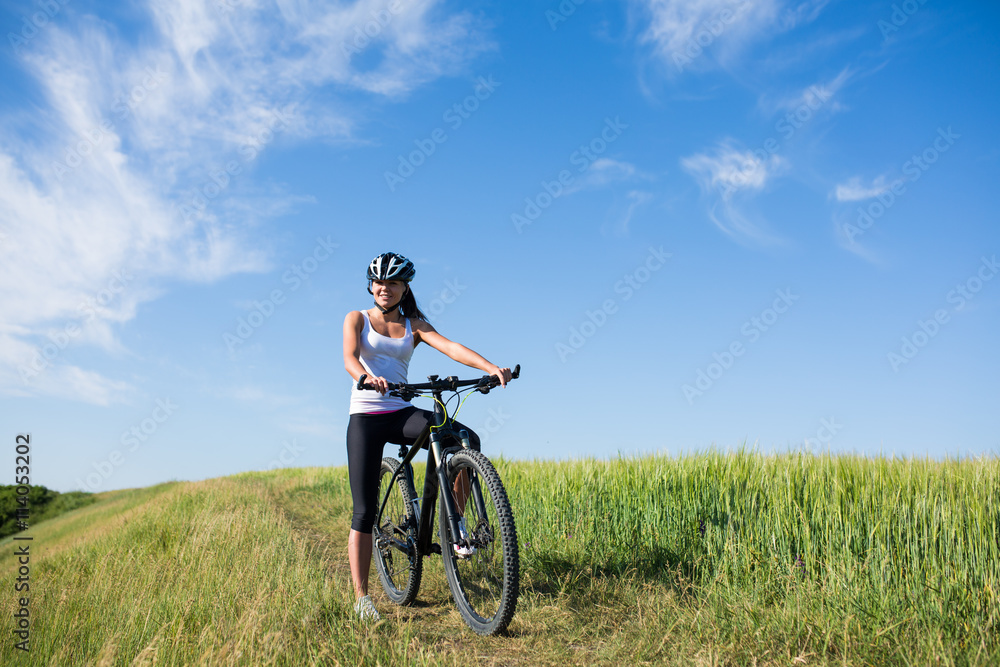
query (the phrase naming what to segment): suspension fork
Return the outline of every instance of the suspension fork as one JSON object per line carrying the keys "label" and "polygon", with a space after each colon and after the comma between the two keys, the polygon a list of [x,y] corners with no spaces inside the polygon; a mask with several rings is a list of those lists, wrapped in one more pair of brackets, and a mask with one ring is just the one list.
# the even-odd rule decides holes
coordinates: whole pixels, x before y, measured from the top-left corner
{"label": "suspension fork", "polygon": [[[487,513],[486,506],[481,487],[476,478],[474,469],[466,471],[471,491],[471,498],[476,508],[478,517],[486,517]],[[461,429],[458,433],[463,449],[468,450],[472,449],[468,433],[465,429]]]}
{"label": "suspension fork", "polygon": [[441,435],[432,431],[429,436],[430,443],[428,454],[427,471],[424,482],[423,503],[421,510],[418,548],[421,554],[428,555],[437,551],[432,547],[433,520],[438,492],[443,494],[442,499],[450,533],[454,537],[459,535],[458,515],[453,496],[449,489]]}
{"label": "suspension fork", "polygon": [[441,435],[434,431],[430,436],[431,443],[430,448],[435,461],[437,482],[439,490],[442,494],[442,499],[450,533],[453,540],[457,541],[460,534],[459,521],[460,517],[448,479],[446,462],[443,457],[444,453],[441,444]]}

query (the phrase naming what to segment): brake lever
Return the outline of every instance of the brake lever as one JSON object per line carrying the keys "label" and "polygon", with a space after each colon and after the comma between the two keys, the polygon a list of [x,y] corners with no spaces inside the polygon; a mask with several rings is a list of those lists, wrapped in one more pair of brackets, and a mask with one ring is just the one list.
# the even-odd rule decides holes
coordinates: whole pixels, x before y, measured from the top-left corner
{"label": "brake lever", "polygon": [[391,395],[398,397],[408,402],[418,395],[418,393],[414,391],[398,390],[394,390],[388,393]]}

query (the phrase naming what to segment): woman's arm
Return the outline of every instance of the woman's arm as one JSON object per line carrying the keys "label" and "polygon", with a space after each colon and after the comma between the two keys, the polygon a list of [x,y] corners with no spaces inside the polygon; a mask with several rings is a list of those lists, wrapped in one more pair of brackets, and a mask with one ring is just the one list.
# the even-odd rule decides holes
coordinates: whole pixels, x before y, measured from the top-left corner
{"label": "woman's arm", "polygon": [[498,377],[503,388],[511,378],[511,372],[509,368],[502,368],[487,360],[476,352],[441,335],[430,323],[420,320],[412,319],[411,322],[415,343],[424,342],[456,361],[468,366]]}
{"label": "woman's arm", "polygon": [[372,377],[360,362],[360,351],[361,347],[360,338],[364,323],[364,318],[360,311],[352,311],[346,316],[343,331],[343,352],[345,369],[356,382],[363,374],[367,374],[366,383],[377,388],[380,393],[384,395],[388,389],[388,384],[386,379],[382,377]]}

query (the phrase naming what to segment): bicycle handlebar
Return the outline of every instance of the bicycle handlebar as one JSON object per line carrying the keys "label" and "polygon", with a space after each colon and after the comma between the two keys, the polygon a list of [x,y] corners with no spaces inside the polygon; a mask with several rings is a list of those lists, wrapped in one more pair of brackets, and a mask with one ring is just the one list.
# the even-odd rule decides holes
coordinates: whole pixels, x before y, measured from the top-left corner
{"label": "bicycle handlebar", "polygon": [[[461,387],[476,386],[479,391],[485,393],[500,384],[499,378],[495,375],[489,375],[473,380],[458,380],[457,376],[449,376],[440,380],[435,374],[428,377],[429,382],[417,384],[399,383],[388,383],[389,391],[400,391],[414,394],[421,391],[428,390],[434,391],[443,390],[454,391]],[[363,374],[358,378],[357,389],[362,390],[376,390],[373,386],[366,384],[367,374]],[[511,379],[519,378],[520,367],[518,363],[511,373]]]}

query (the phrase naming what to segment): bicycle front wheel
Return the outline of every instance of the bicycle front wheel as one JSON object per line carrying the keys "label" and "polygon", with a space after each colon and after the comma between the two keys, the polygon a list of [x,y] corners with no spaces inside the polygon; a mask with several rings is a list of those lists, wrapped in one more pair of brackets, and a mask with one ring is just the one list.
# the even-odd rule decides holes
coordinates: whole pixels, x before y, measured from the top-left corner
{"label": "bicycle front wheel", "polygon": [[388,486],[400,462],[393,458],[387,457],[382,460],[379,481],[379,503],[388,494],[389,498],[373,529],[373,553],[382,586],[389,599],[398,605],[409,605],[414,601],[420,586],[422,571],[422,560],[417,552],[416,540],[418,528],[418,522],[412,496],[403,477],[398,476],[392,486]]}
{"label": "bicycle front wheel", "polygon": [[455,493],[456,508],[462,515],[463,503],[467,540],[463,545],[459,536],[452,540],[443,499],[440,504],[439,520],[443,559],[448,583],[463,619],[479,635],[494,635],[503,632],[513,617],[519,593],[519,556],[515,524],[507,495],[496,470],[487,458],[479,452],[467,450],[454,454],[449,461],[447,473],[449,486],[440,493]]}

